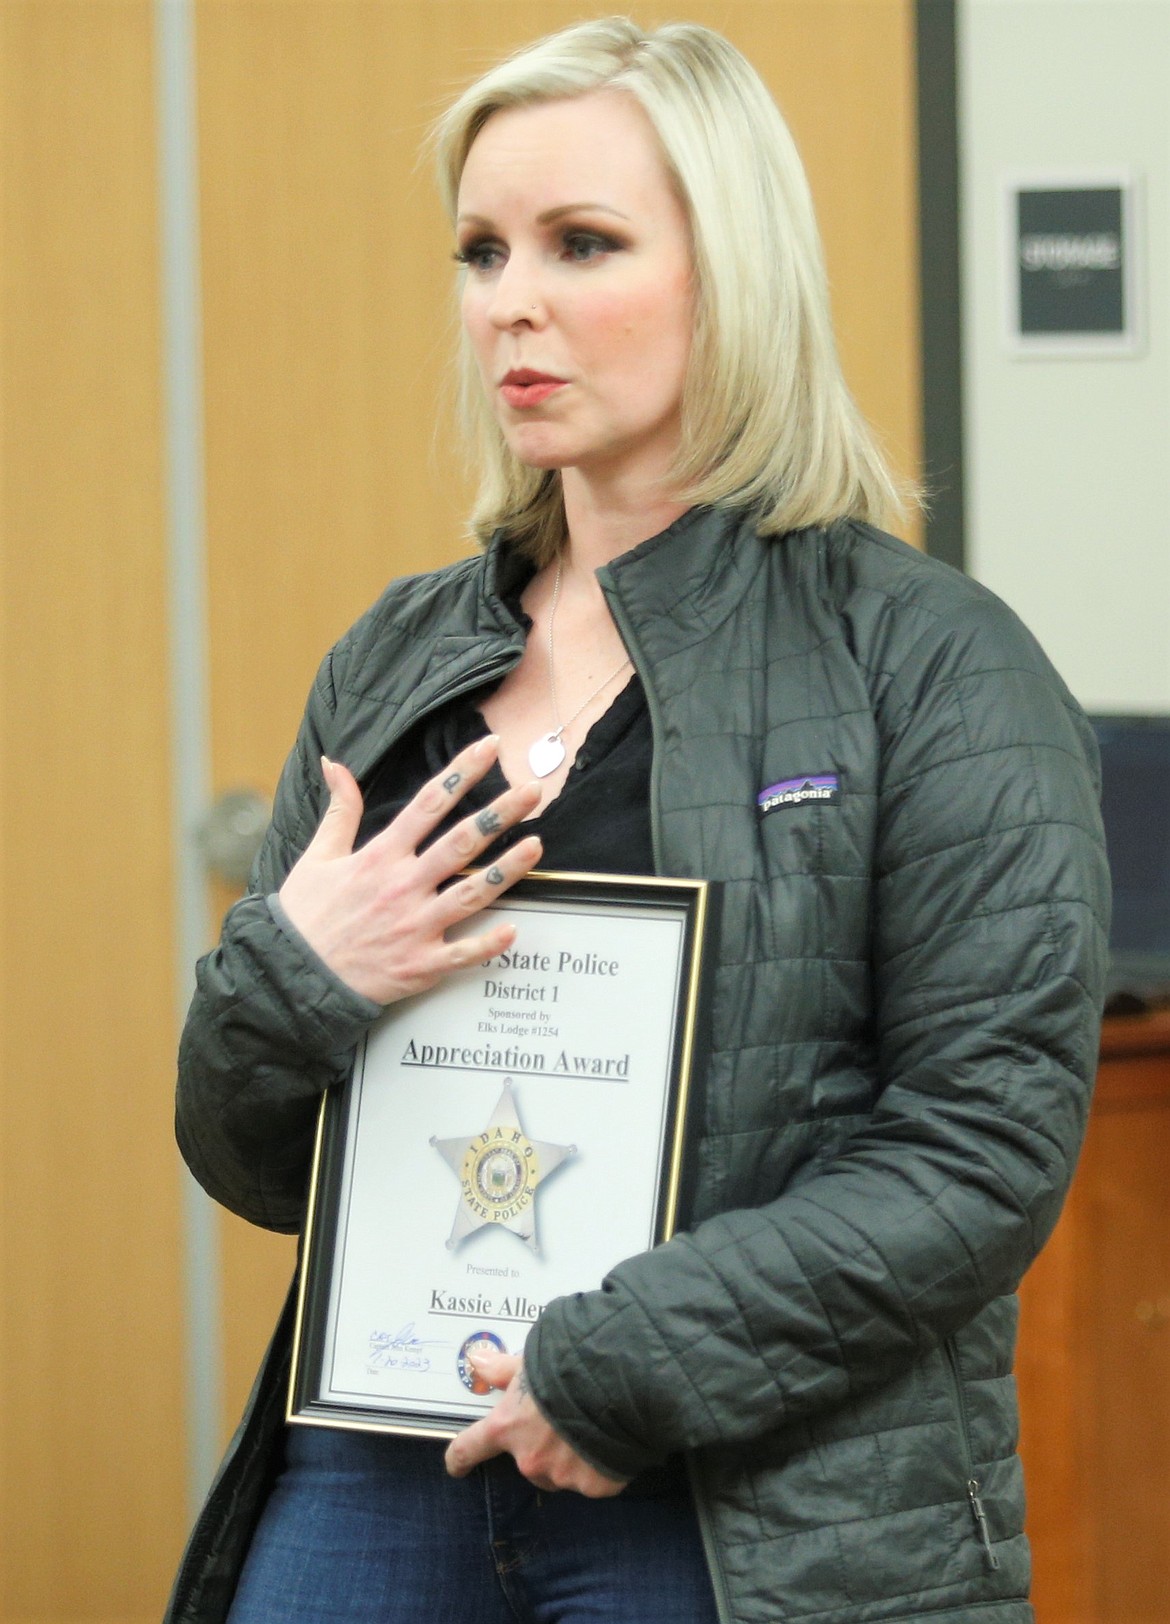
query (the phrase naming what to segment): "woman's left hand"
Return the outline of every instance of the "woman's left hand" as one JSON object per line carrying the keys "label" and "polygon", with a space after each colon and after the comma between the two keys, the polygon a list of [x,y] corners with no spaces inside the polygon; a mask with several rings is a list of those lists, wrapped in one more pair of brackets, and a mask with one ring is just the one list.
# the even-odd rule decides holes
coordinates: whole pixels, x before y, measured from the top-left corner
{"label": "woman's left hand", "polygon": [[445,1459],[449,1475],[461,1478],[482,1462],[506,1452],[512,1455],[521,1474],[541,1490],[570,1489],[593,1499],[618,1495],[626,1483],[606,1476],[587,1463],[546,1421],[530,1393],[520,1355],[486,1354],[472,1356],[473,1367],[494,1388],[505,1389],[504,1396],[490,1413],[463,1432],[448,1447]]}

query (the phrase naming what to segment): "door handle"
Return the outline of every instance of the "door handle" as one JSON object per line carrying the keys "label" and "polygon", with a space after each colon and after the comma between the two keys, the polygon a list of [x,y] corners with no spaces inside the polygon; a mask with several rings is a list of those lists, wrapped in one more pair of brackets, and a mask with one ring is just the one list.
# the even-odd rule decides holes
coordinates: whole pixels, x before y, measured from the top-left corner
{"label": "door handle", "polygon": [[240,788],[221,793],[195,825],[195,839],[205,865],[210,874],[232,886],[242,886],[247,880],[271,816],[271,804],[268,798],[254,789]]}

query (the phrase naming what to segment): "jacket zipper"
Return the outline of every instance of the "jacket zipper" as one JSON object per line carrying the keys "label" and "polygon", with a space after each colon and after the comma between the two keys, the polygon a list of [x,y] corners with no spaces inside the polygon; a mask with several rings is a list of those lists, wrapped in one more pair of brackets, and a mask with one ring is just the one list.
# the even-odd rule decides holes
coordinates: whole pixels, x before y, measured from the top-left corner
{"label": "jacket zipper", "polygon": [[987,1517],[980,1493],[981,1484],[974,1474],[974,1457],[967,1406],[954,1341],[950,1337],[942,1345],[954,1392],[964,1451],[965,1485],[968,1502],[976,1533],[981,1544],[989,1570],[998,1570],[1001,1565],[992,1545]]}
{"label": "jacket zipper", "polygon": [[[613,584],[603,581],[603,589],[615,622],[643,686],[651,722],[652,748],[650,795],[650,827],[655,874],[663,873],[660,830],[660,752],[654,747],[662,733],[661,712],[657,695],[640,658],[640,651],[623,604]],[[715,1534],[710,1507],[695,1456],[687,1451],[686,1462],[689,1480],[719,1624],[734,1624],[730,1596]]]}
{"label": "jacket zipper", "polygon": [[[624,644],[643,686],[650,718],[652,738],[652,754],[650,784],[650,832],[655,874],[663,873],[660,832],[660,752],[654,747],[662,732],[660,707],[657,695],[646,673],[639,649],[623,604],[612,582],[602,579],[603,591]],[[598,572],[599,579],[608,573],[604,569]]]}
{"label": "jacket zipper", "polygon": [[719,1624],[734,1624],[729,1593],[716,1542],[710,1510],[704,1491],[695,1457],[688,1452],[685,1458],[707,1566],[710,1578]]}

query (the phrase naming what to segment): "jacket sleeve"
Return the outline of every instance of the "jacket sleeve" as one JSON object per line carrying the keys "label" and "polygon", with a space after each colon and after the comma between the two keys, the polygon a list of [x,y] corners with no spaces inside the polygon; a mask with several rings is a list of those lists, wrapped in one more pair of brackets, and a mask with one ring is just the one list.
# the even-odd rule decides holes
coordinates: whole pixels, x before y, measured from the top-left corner
{"label": "jacket sleeve", "polygon": [[988,594],[920,635],[874,707],[883,755],[872,895],[873,992],[879,1092],[872,1116],[830,1161],[767,1206],[726,1212],[617,1267],[598,1290],[551,1302],[529,1336],[525,1358],[534,1395],[550,1421],[586,1458],[613,1475],[630,1476],[675,1449],[736,1442],[813,1417],[895,1377],[998,1296],[1013,1291],[1055,1223],[1083,1134],[1096,1059],[1106,952],[1108,881],[1098,809],[1095,747],[1084,719],[1030,635]]}
{"label": "jacket sleeve", "polygon": [[195,1176],[212,1197],[249,1221],[278,1231],[295,1232],[302,1219],[316,1118],[323,1091],[347,1075],[352,1051],[381,1009],[338,979],[283,917],[272,897],[314,832],[325,797],[318,758],[329,753],[335,705],[332,655],[320,667],[295,745],[278,782],[272,821],[254,867],[247,894],[228,912],[219,945],[197,964],[195,991],[180,1044],[175,1128],[180,1149]]}

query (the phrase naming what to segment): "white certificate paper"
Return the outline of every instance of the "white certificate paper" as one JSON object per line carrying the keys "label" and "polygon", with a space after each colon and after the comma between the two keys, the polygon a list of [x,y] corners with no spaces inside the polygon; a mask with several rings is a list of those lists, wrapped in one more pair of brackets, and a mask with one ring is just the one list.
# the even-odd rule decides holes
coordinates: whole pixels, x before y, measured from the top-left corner
{"label": "white certificate paper", "polygon": [[[544,1306],[555,1296],[596,1287],[614,1263],[651,1245],[672,1227],[681,1153],[680,1074],[685,1068],[695,1003],[694,909],[646,900],[646,881],[627,891],[612,881],[599,904],[592,876],[587,900],[533,883],[493,908],[518,924],[513,948],[450,978],[434,991],[395,1005],[369,1033],[339,1108],[327,1222],[318,1211],[307,1266],[316,1290],[302,1295],[297,1362],[315,1369],[308,1404],[296,1370],[290,1419],[404,1430],[451,1431],[484,1413],[497,1396],[476,1379],[467,1356],[478,1344],[517,1354]],[[324,1200],[317,1171],[313,1205]],[[312,1330],[312,1356],[300,1347]]]}

